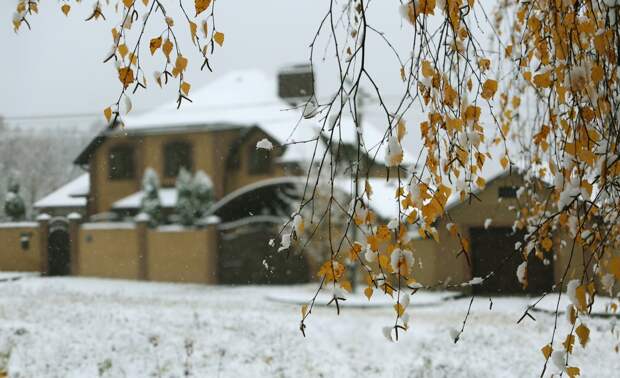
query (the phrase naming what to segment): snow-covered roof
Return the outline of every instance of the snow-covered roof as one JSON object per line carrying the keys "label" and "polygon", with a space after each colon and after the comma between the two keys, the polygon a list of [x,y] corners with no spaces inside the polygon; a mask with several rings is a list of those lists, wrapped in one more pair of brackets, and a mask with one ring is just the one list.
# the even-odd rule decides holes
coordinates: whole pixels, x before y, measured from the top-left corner
{"label": "snow-covered roof", "polygon": [[[122,209],[135,209],[140,208],[142,199],[144,195],[144,191],[139,191],[134,193],[115,202],[111,208],[119,210]],[[160,188],[159,191],[159,197],[162,207],[167,208],[171,208],[175,206],[177,201],[177,188]]]}
{"label": "snow-covered roof", "polygon": [[89,173],[84,173],[68,183],[34,203],[34,208],[69,207],[82,207],[86,206],[86,197],[89,191]]}
{"label": "snow-covered roof", "polygon": [[[178,110],[176,100],[144,114],[130,115],[123,120],[126,125],[122,132],[137,133],[167,132],[173,129],[181,130],[186,128],[199,127],[214,129],[248,127],[259,127],[281,144],[310,140],[317,137],[323,121],[319,119],[306,120],[301,117],[302,109],[294,109],[277,94],[277,77],[267,75],[259,70],[243,70],[229,73],[200,89],[190,92],[191,103],[186,103]],[[283,161],[308,161],[314,152],[315,142],[289,145],[281,159]],[[364,122],[364,143],[373,156],[384,134],[369,123]],[[344,143],[355,143],[356,130],[351,116],[343,114],[338,135]],[[383,161],[383,153],[378,153],[377,158],[378,162]]]}

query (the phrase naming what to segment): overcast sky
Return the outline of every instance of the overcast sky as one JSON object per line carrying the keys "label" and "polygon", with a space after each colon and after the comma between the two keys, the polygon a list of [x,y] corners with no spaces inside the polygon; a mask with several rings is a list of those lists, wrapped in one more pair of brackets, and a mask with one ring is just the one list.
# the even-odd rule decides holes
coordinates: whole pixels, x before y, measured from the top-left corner
{"label": "overcast sky", "polygon": [[[17,35],[12,31],[11,18],[17,1],[5,0],[0,2],[0,42],[4,57],[0,62],[3,89],[0,93],[0,114],[7,118],[36,115],[93,113],[98,114],[117,97],[120,86],[112,65],[101,63],[111,44],[111,30],[119,16],[108,10],[108,21],[84,22],[91,8],[90,1],[83,1],[81,5],[74,5],[68,17],[63,16],[56,1],[42,1],[39,14],[30,18],[33,30],[29,31],[23,26]],[[270,73],[287,64],[307,62],[309,54],[308,46],[328,5],[328,1],[306,0],[219,0],[216,9],[217,28],[226,34],[224,47],[217,49],[213,62],[214,73],[198,71],[199,57],[192,51],[190,58],[190,72],[188,78],[194,89],[207,84],[216,77],[232,70],[247,68],[258,68]],[[407,41],[398,12],[398,1],[387,4],[373,4],[369,22],[375,25],[389,25],[397,38],[406,46]],[[382,47],[371,59],[373,70],[382,78],[389,94],[399,94],[398,66],[393,59],[386,59],[386,48]],[[172,85],[166,91],[153,86],[147,91],[132,97],[135,111],[144,111],[175,98],[176,87]],[[318,91],[325,93],[336,79],[335,72],[327,67],[318,67]],[[187,7],[192,9],[192,0],[186,0]],[[187,27],[184,22],[179,29],[185,31]],[[177,3],[169,1],[170,9]]]}

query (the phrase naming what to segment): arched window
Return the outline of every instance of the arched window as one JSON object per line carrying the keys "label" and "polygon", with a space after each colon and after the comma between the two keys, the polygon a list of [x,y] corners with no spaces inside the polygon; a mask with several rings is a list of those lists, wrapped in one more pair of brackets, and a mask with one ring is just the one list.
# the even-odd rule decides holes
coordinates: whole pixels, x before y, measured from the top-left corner
{"label": "arched window", "polygon": [[249,144],[247,150],[247,155],[248,163],[247,161],[248,173],[255,175],[262,174],[267,174],[271,173],[272,167],[272,155],[271,151],[263,149],[256,149],[256,142]]}
{"label": "arched window", "polygon": [[132,146],[128,145],[120,145],[110,148],[108,158],[108,177],[112,180],[120,180],[133,179],[135,174],[134,157],[134,150]]}
{"label": "arched window", "polygon": [[176,177],[182,167],[191,172],[193,168],[192,149],[191,144],[187,142],[176,141],[168,143],[164,146],[164,173],[165,177]]}

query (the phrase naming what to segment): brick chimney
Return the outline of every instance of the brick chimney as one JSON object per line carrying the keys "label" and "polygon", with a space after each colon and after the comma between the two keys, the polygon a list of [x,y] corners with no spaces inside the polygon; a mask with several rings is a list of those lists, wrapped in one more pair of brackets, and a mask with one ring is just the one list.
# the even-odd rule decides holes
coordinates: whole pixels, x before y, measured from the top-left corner
{"label": "brick chimney", "polygon": [[312,66],[309,64],[296,64],[282,68],[278,74],[278,95],[283,99],[293,106],[297,106],[307,101],[310,97],[314,95],[314,79],[312,71]]}

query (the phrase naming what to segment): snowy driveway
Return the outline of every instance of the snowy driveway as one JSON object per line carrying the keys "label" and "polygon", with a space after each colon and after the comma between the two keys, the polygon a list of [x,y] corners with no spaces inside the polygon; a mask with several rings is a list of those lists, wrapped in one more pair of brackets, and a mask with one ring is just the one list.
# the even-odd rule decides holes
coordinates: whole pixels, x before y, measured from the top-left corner
{"label": "snowy driveway", "polygon": [[[0,284],[0,371],[7,368],[11,377],[184,377],[186,369],[192,377],[521,377],[539,376],[543,361],[540,348],[549,341],[553,318],[550,314],[536,313],[537,322],[529,320],[516,324],[527,302],[527,298],[495,298],[490,312],[488,298],[476,298],[463,338],[455,345],[450,337],[450,330],[460,327],[469,303],[468,298],[444,302],[436,306],[411,307],[411,328],[398,343],[390,343],[382,336],[381,327],[393,323],[392,308],[345,308],[338,319],[333,308],[317,307],[308,322],[307,338],[303,338],[298,329],[300,306],[266,300],[267,296],[287,289],[282,287],[222,287],[150,283],[78,278],[28,278]],[[585,350],[577,344],[570,364],[579,366],[584,377],[613,377],[620,369],[620,357],[612,350],[618,340],[610,333],[610,319],[590,319],[591,341]]]}

